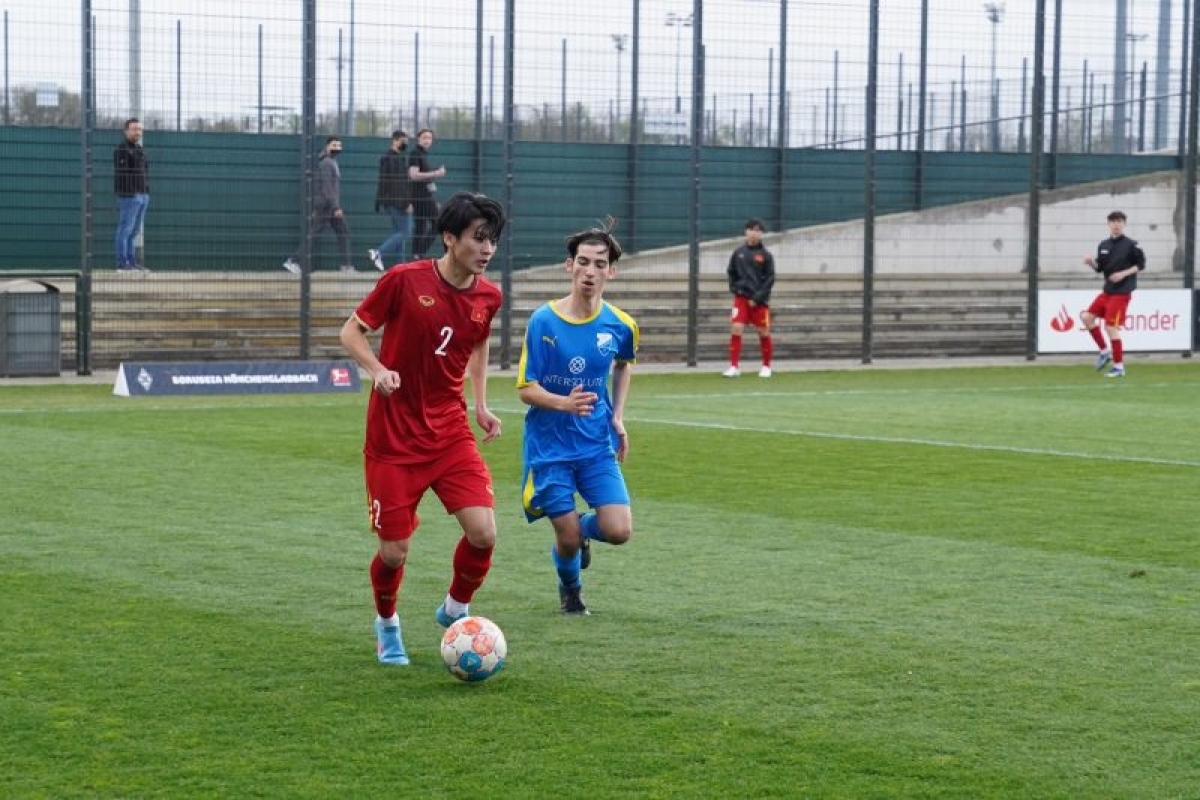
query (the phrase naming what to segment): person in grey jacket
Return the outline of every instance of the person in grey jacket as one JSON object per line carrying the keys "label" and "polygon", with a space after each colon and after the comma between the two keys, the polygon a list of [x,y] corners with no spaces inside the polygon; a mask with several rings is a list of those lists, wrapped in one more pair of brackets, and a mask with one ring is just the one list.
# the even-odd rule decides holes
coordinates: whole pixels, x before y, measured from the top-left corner
{"label": "person in grey jacket", "polygon": [[[312,212],[309,219],[311,234],[314,239],[327,229],[332,229],[337,237],[341,261],[340,268],[342,272],[354,272],[351,254],[351,246],[348,228],[340,201],[340,170],[337,159],[342,151],[342,142],[338,136],[329,136],[318,160]],[[296,275],[301,274],[303,267],[300,260],[305,244],[303,238],[295,253],[287,258],[283,265],[284,269]]]}

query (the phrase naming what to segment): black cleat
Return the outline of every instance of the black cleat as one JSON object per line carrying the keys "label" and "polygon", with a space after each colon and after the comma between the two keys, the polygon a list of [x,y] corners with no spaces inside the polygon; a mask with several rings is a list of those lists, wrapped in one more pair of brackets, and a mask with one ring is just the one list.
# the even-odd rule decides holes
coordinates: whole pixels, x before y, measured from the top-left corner
{"label": "black cleat", "polygon": [[559,587],[560,601],[560,609],[563,614],[585,616],[590,614],[586,606],[582,597],[580,588],[570,589],[561,586]]}
{"label": "black cleat", "polygon": [[580,566],[581,570],[587,570],[591,563],[590,540],[585,537],[582,540],[580,554],[581,555]]}

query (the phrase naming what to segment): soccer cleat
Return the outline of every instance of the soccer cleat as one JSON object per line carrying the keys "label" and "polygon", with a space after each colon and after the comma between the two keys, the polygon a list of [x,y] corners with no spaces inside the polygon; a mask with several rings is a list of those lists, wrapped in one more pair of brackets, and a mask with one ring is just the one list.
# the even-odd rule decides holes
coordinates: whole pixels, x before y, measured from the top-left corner
{"label": "soccer cleat", "polygon": [[590,541],[587,537],[582,537],[582,540],[580,552],[580,570],[587,570],[591,562]]}
{"label": "soccer cleat", "polygon": [[368,254],[370,260],[378,271],[384,271],[385,267],[381,257],[380,251],[376,249],[369,249]]}
{"label": "soccer cleat", "polygon": [[1098,354],[1095,364],[1096,371],[1101,371],[1111,362],[1112,358],[1111,351],[1105,350]]}
{"label": "soccer cleat", "polygon": [[1115,366],[1105,374],[1107,378],[1121,378],[1125,377],[1125,370],[1123,366]]}
{"label": "soccer cleat", "polygon": [[379,661],[384,664],[404,666],[410,664],[401,636],[401,628],[398,621],[395,625],[385,625],[385,621],[377,617],[375,621],[375,630],[377,638],[377,656]]}
{"label": "soccer cleat", "polygon": [[723,377],[730,378],[735,378],[740,376],[740,369],[735,366],[731,366],[722,373]]}
{"label": "soccer cleat", "polygon": [[291,258],[288,258],[282,265],[285,270],[294,275],[300,276],[301,272],[300,265]]}
{"label": "soccer cleat", "polygon": [[772,377],[772,367],[765,365],[761,367],[761,368],[758,374],[759,378],[768,378]]}
{"label": "soccer cleat", "polygon": [[560,603],[560,609],[563,614],[585,616],[590,614],[582,597],[581,592],[581,588],[569,589],[559,585]]}
{"label": "soccer cleat", "polygon": [[121,264],[123,265],[118,265],[117,270],[121,272],[135,272],[140,271],[136,264]]}
{"label": "soccer cleat", "polygon": [[447,612],[444,603],[437,608],[435,615],[435,619],[438,625],[444,629],[448,628],[455,622],[469,615],[469,612],[465,612],[457,616],[452,616]]}

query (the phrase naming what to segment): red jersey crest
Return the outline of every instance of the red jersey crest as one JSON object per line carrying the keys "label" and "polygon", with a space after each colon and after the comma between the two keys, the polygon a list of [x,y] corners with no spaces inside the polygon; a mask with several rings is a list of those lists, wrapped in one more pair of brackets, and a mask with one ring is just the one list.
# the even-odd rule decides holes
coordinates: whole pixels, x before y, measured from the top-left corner
{"label": "red jersey crest", "polygon": [[483,323],[487,321],[487,311],[486,307],[476,306],[472,308],[471,317],[471,321],[478,323]]}

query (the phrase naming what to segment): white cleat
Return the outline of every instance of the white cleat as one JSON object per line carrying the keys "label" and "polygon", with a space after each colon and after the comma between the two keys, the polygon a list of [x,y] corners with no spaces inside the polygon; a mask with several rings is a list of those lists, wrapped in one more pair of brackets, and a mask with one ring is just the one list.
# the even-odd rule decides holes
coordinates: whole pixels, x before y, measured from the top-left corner
{"label": "white cleat", "polygon": [[758,376],[761,378],[768,378],[772,377],[772,370],[770,366],[763,365],[759,371]]}
{"label": "white cleat", "polygon": [[740,369],[735,366],[731,366],[722,373],[723,377],[730,378],[736,378],[740,376]]}

